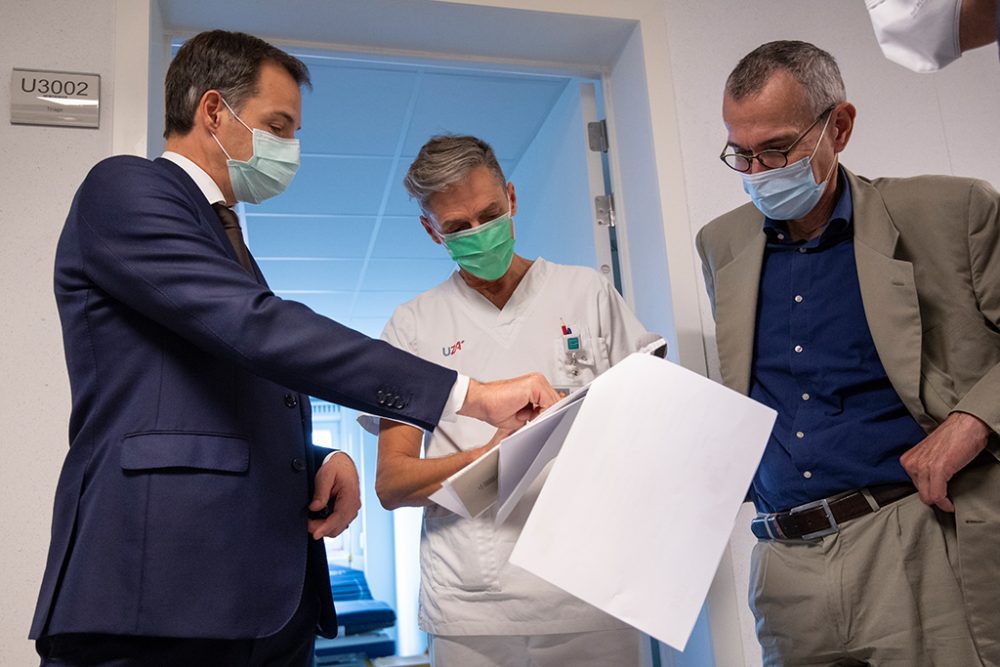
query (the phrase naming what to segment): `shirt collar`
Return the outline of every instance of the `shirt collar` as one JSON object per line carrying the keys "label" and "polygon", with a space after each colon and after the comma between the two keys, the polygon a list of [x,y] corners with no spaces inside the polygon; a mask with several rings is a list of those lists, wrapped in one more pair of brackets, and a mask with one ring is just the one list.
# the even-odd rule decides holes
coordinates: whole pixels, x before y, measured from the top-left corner
{"label": "shirt collar", "polygon": [[225,198],[221,190],[208,173],[190,159],[183,155],[173,151],[166,151],[160,156],[174,163],[186,172],[192,179],[207,199],[209,204],[221,203],[225,204]]}
{"label": "shirt collar", "polygon": [[807,247],[818,247],[839,240],[852,233],[853,208],[853,199],[850,185],[843,167],[838,165],[838,185],[841,191],[827,224],[820,236],[815,238],[810,241],[794,243],[788,238],[786,221],[774,220],[765,216],[764,225],[764,230],[769,243],[803,245]]}

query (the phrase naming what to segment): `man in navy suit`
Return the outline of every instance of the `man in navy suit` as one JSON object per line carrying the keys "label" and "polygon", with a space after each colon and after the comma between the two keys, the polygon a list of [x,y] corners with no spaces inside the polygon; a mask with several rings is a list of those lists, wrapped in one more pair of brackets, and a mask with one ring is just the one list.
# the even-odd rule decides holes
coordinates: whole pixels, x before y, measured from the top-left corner
{"label": "man in navy suit", "polygon": [[55,284],[73,400],[69,449],[57,487],[50,551],[31,632],[45,665],[310,665],[314,633],[335,635],[336,624],[321,537],[341,533],[360,508],[357,473],[347,454],[322,455],[312,448],[307,394],[428,429],[459,414],[514,428],[557,399],[540,374],[482,384],[371,339],[271,293],[242,240],[231,206],[238,200],[256,202],[283,190],[298,166],[302,85],[309,85],[308,70],[299,60],[250,35],[213,31],[193,37],[179,51],[168,72],[166,86],[166,153],[155,161],[125,156],[109,158],[90,171],[75,198],[56,252]]}

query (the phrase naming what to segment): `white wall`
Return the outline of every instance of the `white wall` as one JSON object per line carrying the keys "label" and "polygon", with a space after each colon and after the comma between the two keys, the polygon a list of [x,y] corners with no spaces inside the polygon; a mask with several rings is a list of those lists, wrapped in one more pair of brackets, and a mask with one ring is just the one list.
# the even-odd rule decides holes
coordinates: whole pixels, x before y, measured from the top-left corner
{"label": "white wall", "polygon": [[[691,235],[711,219],[747,201],[738,175],[724,167],[717,157],[727,137],[721,118],[722,91],[726,77],[741,57],[760,44],[775,39],[799,39],[815,43],[837,57],[846,84],[848,99],[858,107],[857,126],[841,162],[857,173],[871,177],[940,173],[980,177],[1000,186],[1000,128],[995,111],[1000,107],[1000,67],[995,46],[973,52],[936,75],[916,75],[885,60],[878,48],[862,1],[770,0],[742,3],[725,0],[663,0],[669,38],[672,69],[657,74],[673,77]],[[729,646],[731,660],[743,654],[741,662],[719,660],[719,665],[761,664],[746,600],[749,551],[754,541],[747,528],[752,511],[748,505],[740,515],[716,584],[737,592],[737,609],[713,616],[717,635],[727,625],[739,624],[743,647]],[[712,315],[702,288],[702,321],[711,376],[719,379]]]}
{"label": "white wall", "polygon": [[[0,608],[0,665],[38,664],[27,635],[47,550],[55,484],[67,445],[69,391],[52,288],[52,267],[56,241],[76,188],[91,166],[111,152],[115,0],[90,0],[86,3],[28,0],[4,0],[0,14],[0,141],[4,158],[0,163],[0,284],[4,285],[3,321],[0,325],[0,450],[4,459],[0,469],[0,586],[4,600]],[[101,129],[31,127],[9,124],[11,67],[78,71],[101,74]]]}

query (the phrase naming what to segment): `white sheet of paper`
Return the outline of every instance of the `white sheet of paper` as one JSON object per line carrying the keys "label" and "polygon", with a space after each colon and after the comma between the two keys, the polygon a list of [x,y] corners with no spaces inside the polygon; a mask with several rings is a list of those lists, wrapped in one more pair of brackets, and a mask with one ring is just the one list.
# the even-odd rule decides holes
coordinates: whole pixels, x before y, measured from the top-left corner
{"label": "white sheet of paper", "polygon": [[428,499],[465,518],[472,518],[481,514],[494,505],[497,499],[498,468],[500,444],[499,443],[473,462],[455,473],[443,482],[442,488],[430,495]]}
{"label": "white sheet of paper", "polygon": [[[500,442],[478,459],[455,473],[442,483],[442,488],[430,495],[430,500],[463,517],[470,518],[477,516],[498,502],[498,489],[501,493],[499,502],[503,504],[516,489],[519,499],[531,483],[518,486],[525,474],[533,470],[532,481],[542,471],[532,469],[533,462],[565,415],[585,397],[589,384],[576,389],[570,394],[551,406],[537,418]],[[565,435],[565,429],[560,436],[560,444]]]}
{"label": "white sheet of paper", "polygon": [[[500,450],[499,481],[497,501],[499,506],[495,519],[496,526],[503,523],[547,465],[559,452],[583,402],[574,402],[566,407],[558,419],[549,420],[550,429],[545,425],[536,433],[539,437],[527,443],[516,442],[508,444]],[[519,434],[515,433],[505,440],[511,440]]]}
{"label": "white sheet of paper", "polygon": [[733,523],[761,457],[776,416],[775,411],[673,363],[645,355],[632,355],[596,379],[573,423],[512,554],[511,562],[681,651],[692,630],[732,530]]}
{"label": "white sheet of paper", "polygon": [[441,488],[429,495],[429,499],[448,510],[465,518],[471,518],[471,515],[466,507],[454,493],[450,487],[443,483]]}

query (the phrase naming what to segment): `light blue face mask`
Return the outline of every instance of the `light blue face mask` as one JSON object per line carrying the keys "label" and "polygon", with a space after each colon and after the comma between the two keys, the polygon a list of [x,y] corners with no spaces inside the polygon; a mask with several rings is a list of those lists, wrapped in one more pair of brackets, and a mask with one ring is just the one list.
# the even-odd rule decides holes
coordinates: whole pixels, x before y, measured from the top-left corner
{"label": "light blue face mask", "polygon": [[768,170],[755,174],[742,174],[744,190],[751,198],[756,207],[769,219],[785,221],[801,219],[815,207],[825,190],[830,173],[836,165],[836,160],[831,166],[830,172],[817,184],[812,169],[812,160],[825,133],[831,114],[829,115],[812,154],[794,163],[781,168]]}
{"label": "light blue face mask", "polygon": [[232,159],[213,132],[212,136],[226,155],[228,172],[234,195],[238,201],[257,204],[284,191],[292,180],[300,164],[300,147],[298,139],[284,139],[262,130],[249,128],[232,109],[223,98],[224,103],[236,119],[252,133],[253,155],[246,161]]}

